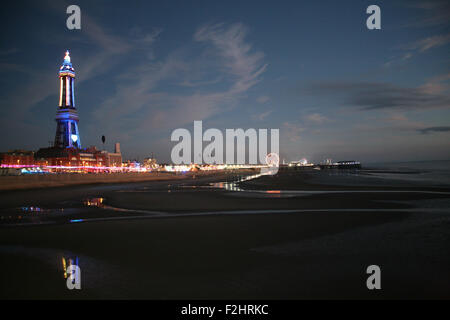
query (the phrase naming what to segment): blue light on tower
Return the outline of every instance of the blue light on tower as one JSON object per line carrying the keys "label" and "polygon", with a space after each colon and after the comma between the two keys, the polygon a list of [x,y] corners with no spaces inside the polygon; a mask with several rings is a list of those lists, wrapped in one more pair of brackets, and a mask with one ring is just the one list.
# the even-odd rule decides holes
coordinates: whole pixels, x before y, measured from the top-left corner
{"label": "blue light on tower", "polygon": [[72,65],[69,51],[67,50],[65,54],[64,60],[59,72],[60,86],[58,111],[56,117],[57,127],[54,146],[60,148],[81,148],[81,145],[78,127],[79,118],[75,107],[74,90],[75,71]]}

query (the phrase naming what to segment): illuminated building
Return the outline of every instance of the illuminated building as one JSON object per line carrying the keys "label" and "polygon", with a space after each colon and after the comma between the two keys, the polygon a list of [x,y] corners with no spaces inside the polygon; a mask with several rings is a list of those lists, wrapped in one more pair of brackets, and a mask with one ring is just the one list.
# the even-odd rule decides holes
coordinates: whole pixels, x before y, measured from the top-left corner
{"label": "illuminated building", "polygon": [[153,157],[146,158],[144,159],[143,166],[148,169],[158,169],[159,167],[159,166],[156,159],[152,156]]}
{"label": "illuminated building", "polygon": [[75,107],[74,88],[75,72],[70,59],[69,51],[66,51],[63,63],[59,70],[60,87],[58,108],[56,118],[57,126],[54,144],[55,147],[60,148],[64,148],[71,147],[79,149],[81,145],[78,127],[79,118]]}
{"label": "illuminated building", "polygon": [[98,150],[94,147],[90,147],[85,149],[65,148],[53,148],[41,148],[35,155],[36,162],[45,163],[43,166],[52,170],[53,171],[69,171],[73,172],[82,171],[106,171],[108,166],[108,159],[107,154]]}
{"label": "illuminated building", "polygon": [[14,151],[5,152],[0,154],[0,161],[2,165],[7,166],[32,166],[35,164],[34,161],[34,153],[31,151],[18,150],[14,150]]}

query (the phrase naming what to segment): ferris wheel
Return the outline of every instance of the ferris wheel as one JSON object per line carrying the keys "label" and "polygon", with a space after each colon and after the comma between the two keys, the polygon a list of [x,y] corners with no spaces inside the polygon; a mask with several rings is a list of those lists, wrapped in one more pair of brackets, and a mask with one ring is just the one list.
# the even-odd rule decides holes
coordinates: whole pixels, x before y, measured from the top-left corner
{"label": "ferris wheel", "polygon": [[278,167],[279,165],[279,155],[276,153],[270,153],[268,154],[267,154],[265,159],[266,163],[269,167]]}

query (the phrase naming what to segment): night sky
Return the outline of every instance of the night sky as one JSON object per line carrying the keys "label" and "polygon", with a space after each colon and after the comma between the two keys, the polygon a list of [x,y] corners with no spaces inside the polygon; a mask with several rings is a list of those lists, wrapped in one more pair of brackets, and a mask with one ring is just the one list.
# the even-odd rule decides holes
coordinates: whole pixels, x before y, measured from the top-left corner
{"label": "night sky", "polygon": [[[83,146],[101,145],[101,134],[106,136],[108,149],[112,152],[114,142],[120,142],[125,157],[143,159],[153,153],[160,162],[170,162],[170,133],[177,128],[193,129],[193,120],[203,120],[203,128],[280,128],[280,158],[290,161],[305,157],[313,162],[325,159],[375,161],[450,159],[450,9],[448,1],[215,1],[78,1],[74,2],[52,1],[7,1],[0,13],[0,90],[1,130],[0,151],[15,149],[37,150],[53,141],[56,128],[55,116],[59,94],[58,71],[63,61],[65,49],[69,49],[76,74],[75,99],[80,118],[79,128]],[[381,30],[367,30],[365,9],[373,3],[381,7]],[[72,3],[81,7],[81,30],[68,30],[66,9]]]}

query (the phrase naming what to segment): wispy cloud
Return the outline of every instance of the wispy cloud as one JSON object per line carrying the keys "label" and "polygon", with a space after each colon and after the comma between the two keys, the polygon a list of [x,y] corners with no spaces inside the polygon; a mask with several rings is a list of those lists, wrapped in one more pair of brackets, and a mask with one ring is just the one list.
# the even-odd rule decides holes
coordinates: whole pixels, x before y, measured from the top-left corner
{"label": "wispy cloud", "polygon": [[[388,115],[385,119],[391,126],[391,128],[393,128],[397,130],[402,130],[406,131],[417,130],[422,128],[426,126],[421,122],[412,120],[406,115],[395,110],[389,110]],[[382,130],[384,129],[379,127],[378,130]],[[390,128],[385,128],[388,129]]]}
{"label": "wispy cloud", "polygon": [[306,116],[305,115],[305,120],[310,123],[317,124],[322,124],[326,122],[330,121],[327,117],[319,113],[313,113]]}
{"label": "wispy cloud", "polygon": [[300,124],[287,121],[283,123],[283,125],[281,129],[281,133],[284,137],[285,135],[289,141],[294,142],[298,142],[301,138],[301,133],[305,131],[307,129],[300,125]]}
{"label": "wispy cloud", "polygon": [[402,87],[388,83],[364,82],[324,82],[311,85],[306,91],[315,95],[326,95],[341,99],[340,103],[344,105],[356,107],[366,110],[387,109],[397,108],[414,109],[450,108],[450,95],[447,93],[432,93],[429,88],[423,87]]}
{"label": "wispy cloud", "polygon": [[248,32],[246,27],[242,24],[236,23],[227,28],[224,24],[207,25],[198,29],[194,36],[195,40],[201,42],[208,42],[213,44],[217,48],[217,53],[224,58],[226,71],[235,76],[237,80],[230,91],[238,93],[246,91],[260,81],[260,75],[267,69],[267,64],[263,64],[263,53],[258,51],[253,52],[252,47],[245,39]]}
{"label": "wispy cloud", "polygon": [[253,115],[252,118],[255,121],[262,121],[266,119],[269,115],[273,113],[273,110],[268,110],[266,111],[265,111],[261,113]]}
{"label": "wispy cloud", "polygon": [[83,63],[79,63],[80,68],[76,70],[78,75],[77,80],[78,85],[83,82],[88,80],[94,76],[104,74],[111,70],[121,59],[123,55],[137,48],[135,43],[139,39],[136,37],[131,37],[131,41],[127,41],[116,35],[110,33],[105,30],[88,15],[84,13],[83,18],[83,28],[82,30],[89,42],[95,45],[95,48],[89,56],[83,59]]}
{"label": "wispy cloud", "polygon": [[428,79],[426,83],[419,87],[423,92],[430,94],[438,94],[449,93],[450,91],[450,84],[448,83],[450,79],[450,73],[446,73],[448,74],[441,75]]}
{"label": "wispy cloud", "polygon": [[404,63],[412,58],[417,55],[425,52],[429,50],[437,48],[442,47],[450,43],[450,33],[446,34],[436,35],[417,40],[413,42],[399,46],[395,49],[399,49],[403,51],[401,54],[392,57],[384,64],[385,68],[397,63]]}
{"label": "wispy cloud", "polygon": [[200,80],[194,81],[196,80],[184,79],[181,83],[180,81],[179,85],[187,87],[204,87],[219,83],[219,82],[223,80],[223,78],[221,77],[217,77],[217,78],[210,80]]}
{"label": "wispy cloud", "polygon": [[[185,53],[189,51],[189,44],[182,48],[171,53],[164,58],[146,62],[143,66],[141,61],[136,61],[136,65],[115,78],[112,84],[116,86],[115,94],[103,102],[95,112],[96,119],[106,126],[112,123],[120,123],[120,126],[126,126],[131,134],[144,134],[156,129],[171,129],[198,120],[203,120],[215,115],[232,109],[237,103],[243,94],[261,80],[260,76],[267,67],[263,62],[263,53],[252,50],[252,46],[246,41],[246,28],[241,24],[235,24],[228,26],[221,24],[212,26],[203,26],[196,31],[193,37],[195,42],[199,42],[204,44],[203,52],[192,57]],[[152,50],[153,40],[147,49]],[[206,55],[209,63],[203,63]]]}
{"label": "wispy cloud", "polygon": [[450,126],[437,126],[433,127],[428,127],[420,129],[417,129],[417,131],[423,134],[427,134],[437,132],[450,132]]}
{"label": "wispy cloud", "polygon": [[130,32],[130,35],[135,38],[132,41],[135,43],[139,43],[147,45],[152,45],[159,37],[163,30],[162,28],[154,28],[149,32],[145,32],[141,27],[135,26],[137,27],[132,28]]}
{"label": "wispy cloud", "polygon": [[450,32],[449,34],[439,35],[437,35],[418,40],[403,47],[405,48],[405,49],[422,52],[429,50],[433,48],[444,46],[450,42]]}

